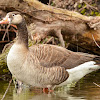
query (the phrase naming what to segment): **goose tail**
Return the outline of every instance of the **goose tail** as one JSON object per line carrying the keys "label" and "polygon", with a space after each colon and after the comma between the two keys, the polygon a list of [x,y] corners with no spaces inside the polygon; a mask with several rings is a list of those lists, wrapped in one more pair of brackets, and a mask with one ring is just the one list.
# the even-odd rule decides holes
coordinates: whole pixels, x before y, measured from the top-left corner
{"label": "goose tail", "polygon": [[100,57],[97,57],[93,59],[95,61],[89,61],[84,63],[80,65],[70,69],[66,69],[66,71],[67,71],[69,75],[68,79],[59,85],[60,86],[71,84],[78,81],[87,74],[88,74],[99,69],[100,69]]}

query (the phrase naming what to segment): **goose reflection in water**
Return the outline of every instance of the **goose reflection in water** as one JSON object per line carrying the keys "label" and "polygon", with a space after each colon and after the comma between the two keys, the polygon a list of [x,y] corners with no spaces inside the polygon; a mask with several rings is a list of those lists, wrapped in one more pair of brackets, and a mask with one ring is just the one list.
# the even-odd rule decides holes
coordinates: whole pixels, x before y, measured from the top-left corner
{"label": "goose reflection in water", "polygon": [[44,93],[42,93],[42,89],[36,89],[30,90],[29,88],[26,88],[22,90],[22,88],[20,92],[20,89],[18,90],[15,89],[13,92],[13,100],[88,100],[86,99],[85,98],[80,96],[81,97],[74,97],[74,96],[69,94],[68,91],[63,92],[65,91],[61,92],[63,91],[56,91],[52,93],[48,94]]}

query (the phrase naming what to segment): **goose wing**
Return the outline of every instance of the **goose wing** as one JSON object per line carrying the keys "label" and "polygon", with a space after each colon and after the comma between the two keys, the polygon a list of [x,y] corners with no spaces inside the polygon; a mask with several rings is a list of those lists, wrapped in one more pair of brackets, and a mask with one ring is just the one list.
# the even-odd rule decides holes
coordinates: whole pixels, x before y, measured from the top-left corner
{"label": "goose wing", "polygon": [[77,66],[87,61],[89,61],[93,59],[94,57],[95,56],[91,56],[87,54],[83,53],[73,52],[62,47],[53,45],[45,44],[41,45],[37,45],[30,47],[30,50],[33,54],[38,60],[41,66],[47,67],[58,66],[64,67],[66,69],[72,68]]}

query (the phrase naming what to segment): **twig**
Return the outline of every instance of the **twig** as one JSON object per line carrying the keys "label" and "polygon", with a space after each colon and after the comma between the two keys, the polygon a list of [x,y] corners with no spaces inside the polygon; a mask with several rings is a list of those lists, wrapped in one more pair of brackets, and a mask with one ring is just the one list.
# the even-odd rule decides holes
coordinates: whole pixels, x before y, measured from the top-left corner
{"label": "twig", "polygon": [[7,32],[8,40],[9,42],[9,37],[8,28],[10,27],[10,23],[7,27],[7,28],[2,39],[3,42],[6,35]]}
{"label": "twig", "polygon": [[98,8],[93,6],[92,6],[85,1],[83,1],[86,5],[88,7],[94,10],[94,9],[97,10],[98,10]]}
{"label": "twig", "polygon": [[99,44],[97,43],[92,33],[92,37],[94,41],[98,48],[100,48]]}
{"label": "twig", "polygon": [[47,44],[51,42],[52,42],[53,45],[54,43],[54,37],[51,37],[51,38],[46,41],[47,42],[44,41],[45,44]]}
{"label": "twig", "polygon": [[9,84],[1,100],[5,100],[4,99],[7,93],[12,82],[12,78],[9,82]]}
{"label": "twig", "polygon": [[100,85],[99,85],[94,82],[92,83],[94,84],[99,87],[100,87]]}

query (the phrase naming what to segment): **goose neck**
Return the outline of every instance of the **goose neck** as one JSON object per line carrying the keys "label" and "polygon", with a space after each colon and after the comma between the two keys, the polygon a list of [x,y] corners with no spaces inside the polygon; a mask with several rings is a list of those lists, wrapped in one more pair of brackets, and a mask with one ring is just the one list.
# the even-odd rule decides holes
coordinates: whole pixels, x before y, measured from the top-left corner
{"label": "goose neck", "polygon": [[17,43],[22,44],[23,44],[27,47],[25,48],[28,48],[28,33],[26,25],[24,18],[22,22],[23,23],[21,23],[17,25],[18,31],[18,36]]}

